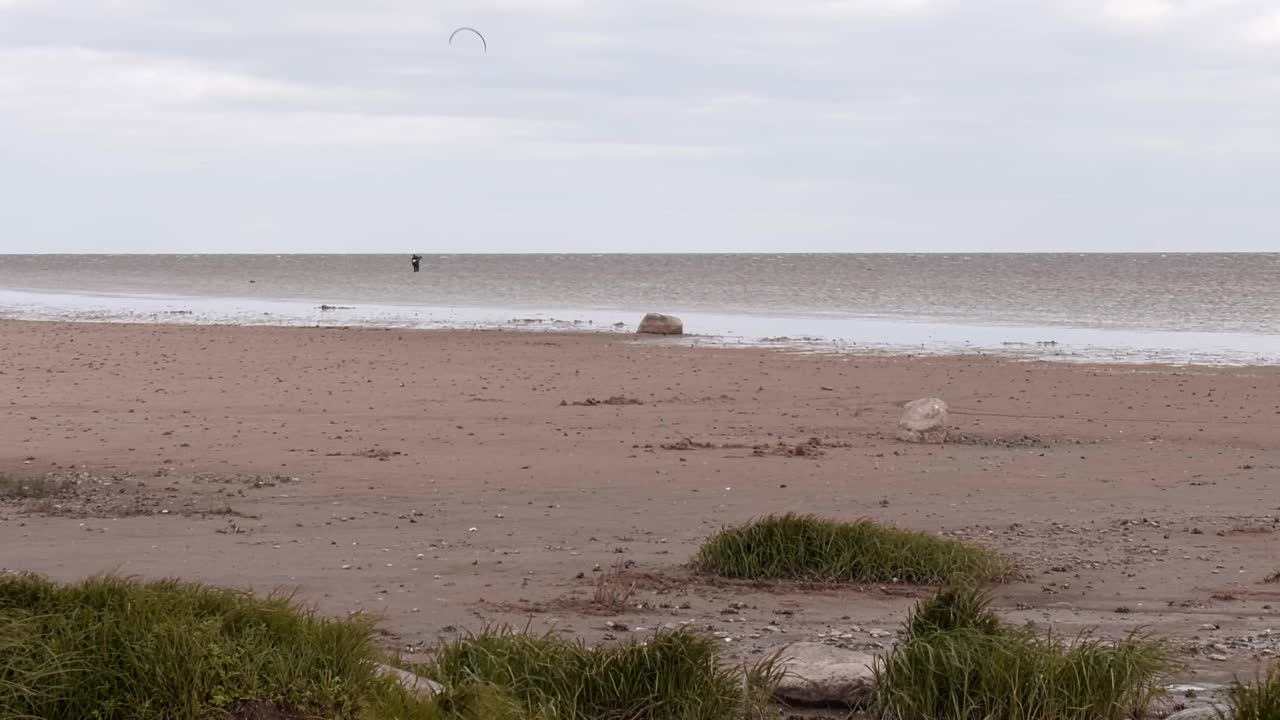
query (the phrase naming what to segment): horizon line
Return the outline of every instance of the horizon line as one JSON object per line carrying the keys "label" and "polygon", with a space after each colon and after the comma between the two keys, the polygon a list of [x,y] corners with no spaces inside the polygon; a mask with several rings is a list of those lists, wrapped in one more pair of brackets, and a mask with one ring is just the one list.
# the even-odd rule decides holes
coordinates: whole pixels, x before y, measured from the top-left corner
{"label": "horizon line", "polygon": [[981,250],[973,251],[947,250],[900,251],[754,251],[600,252],[579,251],[511,252],[459,252],[407,250],[403,251],[361,252],[348,251],[330,252],[258,251],[179,252],[173,251],[141,252],[0,252],[0,257],[39,256],[312,256],[393,256],[420,254],[431,256],[580,256],[656,256],[673,255],[696,256],[795,256],[818,255],[940,255],[1167,255],[1280,255],[1280,251],[1248,250],[1070,250],[1024,251]]}

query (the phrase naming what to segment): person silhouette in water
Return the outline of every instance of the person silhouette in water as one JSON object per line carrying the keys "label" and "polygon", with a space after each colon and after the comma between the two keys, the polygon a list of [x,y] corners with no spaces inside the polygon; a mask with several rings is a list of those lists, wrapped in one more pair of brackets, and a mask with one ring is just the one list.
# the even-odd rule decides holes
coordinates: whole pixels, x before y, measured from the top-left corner
{"label": "person silhouette in water", "polygon": [[416,273],[420,271],[420,263],[422,259],[422,255],[414,254],[411,258],[411,264],[414,272]]}

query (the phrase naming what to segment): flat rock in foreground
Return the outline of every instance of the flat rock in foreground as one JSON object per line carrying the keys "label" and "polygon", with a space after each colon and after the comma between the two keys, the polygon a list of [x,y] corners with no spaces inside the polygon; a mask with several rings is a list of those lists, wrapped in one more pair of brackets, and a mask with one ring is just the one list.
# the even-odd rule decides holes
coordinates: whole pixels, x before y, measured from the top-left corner
{"label": "flat rock in foreground", "polygon": [[775,699],[785,703],[798,706],[841,707],[859,708],[867,705],[874,686],[874,675],[872,668],[875,659],[874,655],[813,643],[796,643],[783,652],[781,667],[785,673],[774,692]]}

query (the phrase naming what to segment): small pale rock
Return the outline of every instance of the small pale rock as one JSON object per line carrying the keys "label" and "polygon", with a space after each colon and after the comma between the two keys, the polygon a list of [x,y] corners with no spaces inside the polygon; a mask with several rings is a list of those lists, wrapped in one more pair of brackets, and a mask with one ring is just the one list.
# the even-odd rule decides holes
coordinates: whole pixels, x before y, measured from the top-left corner
{"label": "small pale rock", "polygon": [[907,403],[899,422],[899,439],[906,442],[935,444],[944,442],[947,436],[948,406],[943,400],[936,398],[926,398]]}
{"label": "small pale rock", "polygon": [[380,674],[396,680],[407,692],[421,699],[430,699],[443,690],[441,685],[431,680],[392,666],[380,663],[377,667]]}
{"label": "small pale rock", "polygon": [[1177,695],[1185,695],[1188,693],[1195,695],[1199,695],[1222,691],[1228,688],[1228,685],[1209,683],[1205,683],[1189,684],[1186,683],[1167,686],[1165,689],[1169,693]]}
{"label": "small pale rock", "polygon": [[781,666],[785,674],[774,691],[775,698],[787,704],[802,706],[839,706],[855,708],[865,707],[870,699],[874,681],[873,665],[876,656],[815,643],[797,643],[784,650]]}
{"label": "small pale rock", "polygon": [[638,328],[637,332],[641,334],[678,335],[683,335],[683,323],[680,318],[656,313],[649,313],[644,316]]}

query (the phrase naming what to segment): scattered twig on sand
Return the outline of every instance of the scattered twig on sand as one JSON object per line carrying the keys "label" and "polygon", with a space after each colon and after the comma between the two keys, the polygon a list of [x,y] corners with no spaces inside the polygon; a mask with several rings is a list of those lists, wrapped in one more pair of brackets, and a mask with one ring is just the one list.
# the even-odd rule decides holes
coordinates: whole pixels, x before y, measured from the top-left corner
{"label": "scattered twig on sand", "polygon": [[[394,457],[403,456],[402,452],[385,449],[375,448],[363,450],[345,454],[354,457],[359,457],[383,461],[387,461]],[[345,453],[331,453],[330,456],[341,456]]]}
{"label": "scattered twig on sand", "polygon": [[683,438],[679,440],[671,443],[664,443],[660,447],[665,450],[685,451],[699,449],[727,449],[734,448],[741,449],[751,447],[750,445],[730,443],[722,444],[696,441],[690,438]]}
{"label": "scattered twig on sand", "polygon": [[561,400],[561,406],[584,406],[588,407],[604,405],[609,406],[618,406],[643,405],[643,401],[623,396],[612,396],[604,400],[600,400],[590,397],[581,401],[575,401],[571,403]]}
{"label": "scattered twig on sand", "polygon": [[813,457],[824,455],[828,448],[849,447],[848,442],[825,440],[815,437],[795,443],[780,441],[775,444],[761,443],[757,444],[737,443],[733,442],[721,443],[698,441],[686,437],[676,441],[659,445],[664,450],[680,451],[722,449],[751,449],[754,456]]}
{"label": "scattered twig on sand", "polygon": [[5,474],[0,474],[0,499],[27,500],[37,500],[65,495],[74,488],[74,481],[63,477],[17,477]]}
{"label": "scattered twig on sand", "polygon": [[763,456],[772,455],[790,457],[817,457],[825,454],[827,447],[839,447],[845,445],[841,443],[832,443],[815,437],[795,444],[780,442],[775,445],[755,445],[752,453],[757,456]]}
{"label": "scattered twig on sand", "polygon": [[625,610],[636,589],[636,583],[628,581],[624,574],[624,564],[617,564],[610,571],[600,574],[596,579],[592,603],[602,609],[618,612]]}

